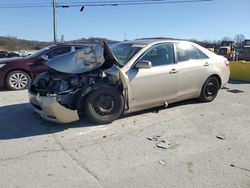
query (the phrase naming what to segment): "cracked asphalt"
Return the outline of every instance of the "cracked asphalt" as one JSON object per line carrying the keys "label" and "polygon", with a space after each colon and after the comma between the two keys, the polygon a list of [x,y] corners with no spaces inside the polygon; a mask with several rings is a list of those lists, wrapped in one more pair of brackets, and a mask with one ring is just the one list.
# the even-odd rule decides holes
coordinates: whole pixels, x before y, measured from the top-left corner
{"label": "cracked asphalt", "polygon": [[[125,116],[111,124],[105,125],[94,125],[84,118],[80,121],[64,125],[45,122],[32,110],[27,98],[27,91],[0,91],[0,188],[22,187],[26,188],[33,187],[115,187],[164,187],[192,187],[196,188],[205,187],[250,188],[250,83],[233,82],[228,84],[225,89],[220,90],[216,100],[211,103],[200,103],[196,100],[190,100],[171,105],[167,108],[162,107]],[[157,147],[160,143],[162,147]]]}

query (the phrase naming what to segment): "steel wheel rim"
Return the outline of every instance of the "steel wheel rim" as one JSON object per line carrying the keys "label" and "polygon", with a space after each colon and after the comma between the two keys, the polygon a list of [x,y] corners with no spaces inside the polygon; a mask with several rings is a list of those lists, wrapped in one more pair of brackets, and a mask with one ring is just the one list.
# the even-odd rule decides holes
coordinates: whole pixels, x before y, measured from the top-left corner
{"label": "steel wheel rim", "polygon": [[15,73],[11,75],[9,79],[9,83],[12,88],[17,89],[17,90],[26,88],[28,84],[29,80],[27,76],[28,75],[26,75],[23,73]]}
{"label": "steel wheel rim", "polygon": [[94,106],[93,104],[94,109],[97,114],[102,116],[111,115],[114,111],[115,102],[111,94],[107,93],[101,93],[101,94],[97,96],[94,100]]}
{"label": "steel wheel rim", "polygon": [[205,93],[207,97],[211,97],[215,95],[216,94],[216,90],[217,86],[216,88],[216,83],[212,81],[211,81],[209,82],[208,82],[206,86]]}

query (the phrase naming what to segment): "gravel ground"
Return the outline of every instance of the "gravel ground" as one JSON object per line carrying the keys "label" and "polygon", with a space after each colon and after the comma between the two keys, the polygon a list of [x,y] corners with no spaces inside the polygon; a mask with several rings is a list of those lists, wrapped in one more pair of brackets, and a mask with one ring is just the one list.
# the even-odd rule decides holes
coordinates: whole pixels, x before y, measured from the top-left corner
{"label": "gravel ground", "polygon": [[[167,108],[158,108],[125,116],[111,124],[96,126],[84,119],[78,122],[62,125],[45,122],[32,110],[27,98],[27,91],[0,91],[0,187],[6,188],[11,187],[42,187],[125,187],[192,187],[196,188],[205,187],[250,188],[250,83],[231,82],[226,88],[220,91],[215,101],[208,103],[200,103],[196,100],[190,100],[171,105]],[[236,89],[244,92],[232,93]]]}

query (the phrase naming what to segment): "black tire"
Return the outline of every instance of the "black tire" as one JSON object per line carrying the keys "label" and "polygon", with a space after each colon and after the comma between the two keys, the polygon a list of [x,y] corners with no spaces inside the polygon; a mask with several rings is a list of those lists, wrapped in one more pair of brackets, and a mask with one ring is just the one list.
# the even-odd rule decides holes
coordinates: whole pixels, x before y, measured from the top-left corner
{"label": "black tire", "polygon": [[202,102],[209,102],[213,101],[216,97],[220,88],[218,87],[220,87],[218,79],[215,77],[209,77],[203,85],[199,99]]}
{"label": "black tire", "polygon": [[124,99],[121,93],[115,88],[111,86],[107,86],[99,89],[97,89],[88,94],[86,98],[85,99],[84,106],[85,116],[93,122],[99,124],[105,124],[110,123],[115,120],[119,118],[123,112],[124,108]]}
{"label": "black tire", "polygon": [[8,74],[5,80],[6,87],[11,90],[20,90],[27,89],[28,86],[30,82],[30,76],[25,72],[20,70],[17,70],[13,71],[9,73]]}

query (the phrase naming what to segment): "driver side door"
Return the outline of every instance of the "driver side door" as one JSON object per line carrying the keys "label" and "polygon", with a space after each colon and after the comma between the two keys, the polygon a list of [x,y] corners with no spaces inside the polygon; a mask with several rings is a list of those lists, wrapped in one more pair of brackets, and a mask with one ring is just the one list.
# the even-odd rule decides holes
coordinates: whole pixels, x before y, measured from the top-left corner
{"label": "driver side door", "polygon": [[136,69],[135,66],[126,73],[129,79],[128,94],[129,92],[129,105],[130,109],[136,110],[158,106],[167,102],[173,101],[177,96],[177,86],[176,77],[178,72],[174,56],[174,48],[172,43],[163,43],[154,46],[150,49],[144,53],[138,61],[143,60],[150,61],[153,67],[149,68],[144,68]]}

